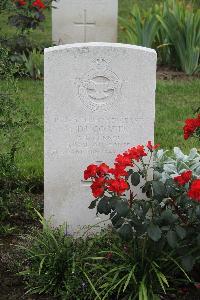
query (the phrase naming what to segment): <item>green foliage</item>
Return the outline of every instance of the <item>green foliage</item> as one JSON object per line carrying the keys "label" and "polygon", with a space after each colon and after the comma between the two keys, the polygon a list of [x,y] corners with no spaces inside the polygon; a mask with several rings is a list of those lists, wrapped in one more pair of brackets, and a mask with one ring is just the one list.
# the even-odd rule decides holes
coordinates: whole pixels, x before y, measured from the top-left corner
{"label": "green foliage", "polygon": [[44,59],[43,54],[42,54],[38,51],[34,49],[33,51],[28,53],[27,55],[25,54],[23,54],[22,58],[24,62],[25,66],[26,73],[33,79],[40,79],[43,77],[44,73]]}
{"label": "green foliage", "polygon": [[16,63],[12,63],[14,62],[10,59],[10,55],[9,52],[7,48],[0,47],[0,77],[1,79],[6,78],[12,78],[19,70],[19,65]]}
{"label": "green foliage", "polygon": [[70,299],[78,290],[80,288],[81,280],[81,276],[80,271],[77,267],[76,260],[77,251],[75,248],[75,242],[71,236],[65,236],[64,227],[53,230],[47,222],[42,219],[43,231],[36,234],[37,235],[28,237],[29,241],[29,247],[23,248],[22,246],[26,258],[29,262],[29,266],[25,271],[20,273],[22,275],[28,280],[28,293],[48,294],[49,293],[53,296],[61,296],[62,292],[66,294],[66,299]]}
{"label": "green foliage", "polygon": [[8,21],[10,25],[15,27],[23,33],[28,33],[32,30],[34,30],[38,27],[40,27],[42,22],[44,22],[45,18],[44,9],[50,9],[52,5],[51,5],[53,0],[46,0],[45,3],[41,0],[42,7],[34,6],[32,5],[34,1],[32,0],[26,0],[24,4],[25,5],[22,5],[16,1],[15,1],[13,6],[12,13],[8,18]]}
{"label": "green foliage", "polygon": [[200,70],[199,62],[200,56],[200,9],[193,9],[191,5],[186,5],[185,1],[171,0],[167,0],[160,4],[156,4],[152,7],[147,9],[140,8],[138,5],[134,5],[130,13],[128,18],[120,18],[121,24],[121,28],[124,33],[126,42],[133,44],[154,48],[157,50],[160,63],[169,65],[183,71],[188,75],[192,75]]}
{"label": "green foliage", "polygon": [[[196,72],[200,70],[199,62],[200,56],[200,10],[194,11],[190,6],[190,9],[186,8],[185,4],[177,1],[168,0],[164,3],[163,8],[163,12],[161,16],[157,16],[167,36],[168,40],[168,45],[173,48],[172,50],[172,54],[175,53],[176,57],[176,66],[185,72],[186,74],[191,75]],[[163,44],[167,42],[164,40]]]}
{"label": "green foliage", "polygon": [[[133,165],[129,164],[126,170],[128,175],[121,174],[121,180],[128,184],[126,186],[129,191],[119,193],[117,189],[110,191],[105,180],[103,190],[103,194],[96,198],[96,203],[89,208],[94,208],[97,204],[97,214],[105,214],[110,216],[110,220],[116,231],[123,240],[127,242],[135,241],[146,239],[148,243],[153,243],[157,250],[157,255],[162,255],[162,251],[169,251],[173,248],[174,254],[178,261],[186,271],[191,271],[195,263],[199,264],[199,254],[198,233],[200,229],[200,210],[198,194],[196,193],[196,198],[192,200],[189,193],[193,181],[200,178],[200,157],[196,149],[192,149],[188,156],[183,154],[179,148],[174,147],[175,158],[167,158],[163,150],[156,151],[155,160],[155,172],[153,180],[148,180],[148,175],[154,151],[147,144],[146,148],[141,146],[145,152],[139,160],[130,157],[137,147],[129,149],[120,156],[122,161],[129,155]],[[187,180],[181,183],[173,178],[190,169]],[[104,175],[109,185],[109,180],[113,175],[109,172]],[[120,182],[115,178],[114,180],[116,185]],[[191,259],[193,263],[184,263]],[[161,244],[157,248],[157,243]],[[123,164],[121,168],[125,168]],[[134,189],[137,185],[137,190]]]}
{"label": "green foliage", "polygon": [[[87,281],[84,274],[87,269],[90,269],[90,263],[86,258],[86,257],[98,252],[103,247],[110,247],[111,242],[109,232],[103,232],[100,234],[83,239],[79,238],[76,239],[65,233],[66,228],[62,226],[56,229],[52,229],[50,222],[45,221],[40,215],[40,221],[43,227],[42,231],[33,232],[32,235],[26,237],[25,244],[20,246],[20,249],[24,256],[24,270],[20,272],[26,281],[28,294],[46,294],[59,299],[82,300],[94,300],[94,293]],[[90,274],[95,278],[98,278],[100,274],[103,274],[101,268],[95,270],[91,270]]]}
{"label": "green foliage", "polygon": [[122,26],[122,30],[124,30],[126,34],[126,41],[127,43],[139,45],[147,47],[152,48],[154,44],[156,36],[158,32],[159,27],[159,23],[154,12],[150,9],[148,11],[140,9],[138,5],[134,5],[130,13],[130,16],[128,20],[124,18],[120,18],[121,24]]}
{"label": "green foliage", "polygon": [[191,170],[195,176],[200,177],[200,155],[197,150],[196,148],[191,149],[188,155],[184,154],[178,147],[174,147],[173,154],[174,155],[169,155],[168,152],[161,149],[156,152],[154,156],[154,177],[160,180],[165,183],[167,179],[173,178],[178,175],[187,170]]}
{"label": "green foliage", "polygon": [[[131,243],[123,243],[115,237],[114,243],[112,244],[111,249],[105,249],[99,252],[96,257],[94,256],[87,258],[88,261],[91,261],[90,268],[86,271],[87,279],[96,295],[95,300],[99,299],[103,300],[110,299],[127,299],[131,300],[135,299],[142,300],[150,300],[161,299],[160,296],[170,290],[168,286],[173,286],[174,289],[188,279],[187,275],[173,257],[173,251],[167,253],[159,251],[160,246],[159,242],[155,244],[145,236],[141,239],[134,238]],[[91,275],[95,269],[103,270],[102,275],[95,280]],[[152,234],[154,231],[153,226],[152,228]]]}

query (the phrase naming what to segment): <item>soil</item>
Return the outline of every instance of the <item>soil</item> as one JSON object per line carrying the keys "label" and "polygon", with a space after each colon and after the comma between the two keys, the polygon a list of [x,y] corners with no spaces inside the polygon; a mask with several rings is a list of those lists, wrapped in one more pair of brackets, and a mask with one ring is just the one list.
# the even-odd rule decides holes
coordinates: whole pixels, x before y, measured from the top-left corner
{"label": "soil", "polygon": [[180,71],[174,70],[171,69],[166,67],[160,66],[158,66],[157,71],[157,79],[162,80],[182,80],[189,81],[195,79],[200,79],[200,72],[191,76],[186,75],[185,73]]}

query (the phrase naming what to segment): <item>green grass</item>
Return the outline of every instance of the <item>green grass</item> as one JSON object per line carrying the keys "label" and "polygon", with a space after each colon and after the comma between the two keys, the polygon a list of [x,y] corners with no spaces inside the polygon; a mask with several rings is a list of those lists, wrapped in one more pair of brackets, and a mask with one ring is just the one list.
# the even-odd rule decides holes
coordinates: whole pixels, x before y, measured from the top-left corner
{"label": "green grass", "polygon": [[25,177],[29,178],[39,178],[43,177],[43,115],[43,103],[44,105],[43,97],[43,81],[23,80],[18,81],[18,92],[21,99],[22,100],[21,105],[28,110],[30,115],[30,119],[33,120],[33,124],[25,133],[22,138],[22,146],[18,152],[16,159],[19,166],[21,170]]}
{"label": "green grass", "polygon": [[195,80],[187,81],[158,81],[157,85],[156,108],[155,138],[156,142],[161,144],[161,147],[172,150],[174,146],[178,146],[187,152],[193,147],[199,147],[199,144],[196,140],[192,139],[184,141],[183,136],[183,132],[182,128],[184,124],[184,120],[187,118],[193,118],[194,115],[193,112],[199,106],[200,86],[200,80]]}
{"label": "green grass", "polygon": [[[43,96],[43,82],[41,81],[27,80],[17,80],[16,93],[12,98],[16,99],[17,111],[18,111],[17,118],[20,119],[24,119],[24,114],[26,111],[28,118],[28,122],[26,126],[21,129],[16,126],[13,131],[12,137],[13,136],[19,137],[18,149],[16,157],[16,162],[23,176],[27,179],[42,179],[43,175],[43,103],[44,105]],[[5,143],[8,141],[3,137],[1,130],[1,147],[3,147],[4,151],[10,151],[9,143]],[[7,89],[8,83],[3,79],[0,83],[0,90],[4,93]],[[11,86],[9,93],[13,95],[14,91]]]}

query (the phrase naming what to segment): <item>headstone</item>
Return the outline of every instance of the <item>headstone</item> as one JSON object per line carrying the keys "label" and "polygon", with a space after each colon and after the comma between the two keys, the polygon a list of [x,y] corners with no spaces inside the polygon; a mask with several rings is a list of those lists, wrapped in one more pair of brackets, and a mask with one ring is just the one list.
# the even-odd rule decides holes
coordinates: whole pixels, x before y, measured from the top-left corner
{"label": "headstone", "polygon": [[118,8],[118,0],[59,0],[56,2],[54,2],[55,9],[52,9],[52,36],[54,44],[61,44],[81,42],[117,42],[117,30]]}
{"label": "headstone", "polygon": [[76,44],[53,47],[45,50],[45,216],[48,218],[52,216],[52,221],[55,226],[67,222],[71,232],[78,230],[79,226],[90,225],[97,223],[97,219],[94,210],[89,210],[88,207],[92,199],[89,183],[83,180],[83,171],[91,163],[98,164],[102,162],[112,165],[116,155],[138,144],[143,144],[150,140],[154,141],[155,98],[156,78],[156,52],[151,49],[130,45],[102,43],[90,43],[86,44]]}

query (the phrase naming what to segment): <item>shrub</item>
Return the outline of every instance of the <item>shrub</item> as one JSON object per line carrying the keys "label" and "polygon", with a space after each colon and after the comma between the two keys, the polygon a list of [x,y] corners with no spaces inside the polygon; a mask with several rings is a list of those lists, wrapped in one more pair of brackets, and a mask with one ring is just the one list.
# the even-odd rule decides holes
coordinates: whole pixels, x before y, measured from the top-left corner
{"label": "shrub", "polygon": [[[123,299],[156,300],[161,298],[159,297],[169,292],[175,292],[178,287],[190,280],[175,259],[172,251],[160,252],[158,248],[163,246],[156,244],[145,236],[139,239],[135,238],[130,242],[123,243],[119,240],[115,239],[115,244],[111,246],[111,249],[100,251],[97,255],[87,259],[87,260],[91,262],[90,268],[86,269],[86,276],[90,284],[96,295],[95,299],[99,299],[103,300],[108,299]],[[99,269],[103,271],[101,276],[96,279],[90,276],[91,271]]]}
{"label": "shrub", "polygon": [[195,11],[187,8],[185,4],[177,1],[168,0],[164,3],[162,16],[157,16],[168,38],[169,44],[174,48],[176,57],[176,66],[185,72],[186,74],[191,75],[196,72],[200,70],[199,62],[200,56],[200,10]]}
{"label": "shrub", "polygon": [[142,46],[151,48],[154,46],[155,42],[156,35],[158,34],[159,24],[155,14],[151,9],[147,11],[140,9],[138,5],[134,5],[130,13],[130,16],[128,20],[124,19],[125,18],[120,18],[122,29],[126,34],[126,42]]}
{"label": "shrub", "polygon": [[160,4],[156,4],[147,10],[140,8],[136,5],[132,8],[128,19],[120,18],[121,23],[121,27],[124,32],[125,40],[129,43],[148,47],[152,47],[156,49],[158,53],[159,63],[169,65],[185,72],[186,74],[191,75],[200,71],[200,67],[199,63],[200,57],[200,9],[194,9],[183,1],[173,0],[167,0]]}
{"label": "shrub", "polygon": [[196,148],[191,149],[189,155],[185,155],[178,147],[174,147],[173,155],[169,156],[168,151],[164,151],[163,149],[158,150],[155,154],[154,157],[154,178],[158,179],[163,182],[165,183],[167,179],[172,179],[175,177],[188,170],[192,171],[195,177],[200,177],[200,155],[197,150]]}
{"label": "shrub", "polygon": [[17,0],[15,1],[11,1],[13,4],[13,13],[9,18],[9,23],[13,26],[14,26],[21,31],[21,33],[30,32],[28,31],[33,30],[40,26],[41,24],[45,19],[45,17],[44,10],[47,9],[51,8],[51,4],[52,0],[48,0],[44,1],[40,0],[27,0],[25,1],[21,0]]}
{"label": "shrub", "polygon": [[[199,204],[200,200],[200,179],[190,170],[183,171],[183,161],[178,167],[181,174],[168,178],[164,182],[157,178],[149,180],[150,169],[152,165],[153,152],[159,145],[153,146],[149,141],[146,146],[140,145],[131,148],[116,157],[114,167],[111,168],[104,163],[97,165],[89,165],[84,172],[84,180],[92,179],[91,189],[95,200],[92,201],[89,208],[92,209],[96,207],[97,214],[105,214],[110,216],[110,219],[116,231],[126,242],[130,241],[135,244],[139,243],[141,249],[144,242],[144,250],[147,244],[153,244],[153,258],[168,256],[168,261],[173,260],[180,270],[191,271],[194,265],[199,262],[199,238],[200,221],[199,214],[200,208]],[[147,277],[136,277],[137,294],[139,294],[139,286],[145,284],[145,297],[140,299],[151,299],[155,293],[155,290],[150,282],[151,272]],[[130,280],[132,273],[131,275],[125,274],[125,281],[115,282],[119,293],[126,290],[126,280]],[[168,286],[167,275],[161,272],[163,280],[161,286],[163,288],[162,284]],[[194,160],[197,155],[195,150],[191,154]],[[200,161],[195,168],[196,172],[199,172]],[[158,267],[157,272],[162,266],[155,261]],[[148,270],[152,271],[153,267],[148,265]],[[134,271],[138,269],[132,264]],[[133,281],[137,273],[132,276]],[[140,197],[137,196],[140,190]],[[131,300],[133,295],[129,295]],[[111,290],[115,287],[112,285]],[[160,172],[162,175],[162,168]],[[182,267],[178,265],[181,263]]]}

